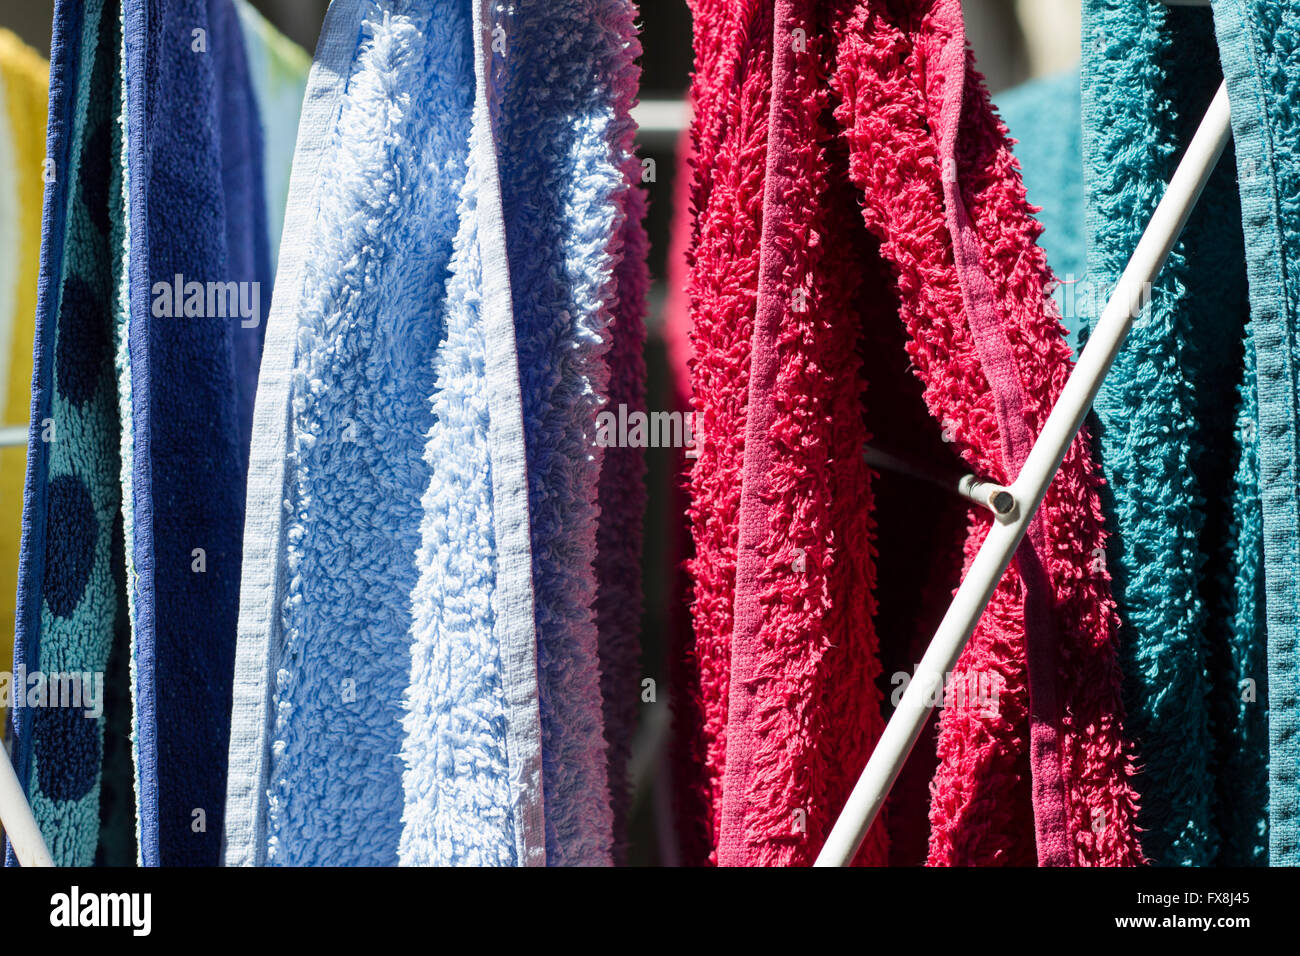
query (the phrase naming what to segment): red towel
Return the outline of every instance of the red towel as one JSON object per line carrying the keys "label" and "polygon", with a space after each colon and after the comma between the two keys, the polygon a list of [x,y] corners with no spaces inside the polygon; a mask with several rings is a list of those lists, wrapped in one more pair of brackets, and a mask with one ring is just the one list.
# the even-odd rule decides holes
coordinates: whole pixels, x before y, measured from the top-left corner
{"label": "red towel", "polygon": [[[1006,138],[967,54],[958,0],[705,2],[696,2],[695,230],[691,258],[695,405],[703,420],[701,454],[691,472],[695,641],[703,798],[713,859],[724,864],[808,863],[812,861],[882,727],[877,640],[873,627],[874,563],[916,548],[916,541],[875,540],[871,480],[860,459],[868,422],[907,418],[909,398],[892,378],[866,385],[858,350],[890,336],[873,324],[903,320],[907,356],[922,385],[931,424],[970,469],[1004,483],[1015,475],[1069,371],[1069,352],[1047,292],[1052,281]],[[949,703],[941,712],[930,816],[930,864],[1125,864],[1139,862],[1130,750],[1122,738],[1115,648],[1116,622],[1104,565],[1091,559],[1105,541],[1087,435],[1074,444],[1012,568],[998,589],[950,683],[995,692],[993,707]],[[965,532],[925,542],[938,566],[963,548],[968,562],[990,525],[988,515],[971,511]],[[888,844],[878,822],[857,861],[885,863]],[[888,808],[903,830],[914,807]],[[893,650],[909,645],[912,634],[886,634]],[[851,214],[856,198],[870,238]]]}

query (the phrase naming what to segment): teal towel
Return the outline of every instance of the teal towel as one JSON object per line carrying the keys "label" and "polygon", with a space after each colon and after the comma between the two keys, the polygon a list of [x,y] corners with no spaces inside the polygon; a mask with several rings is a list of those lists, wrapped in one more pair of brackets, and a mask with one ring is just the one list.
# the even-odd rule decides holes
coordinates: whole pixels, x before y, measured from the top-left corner
{"label": "teal towel", "polygon": [[1044,229],[1038,243],[1047,254],[1049,263],[1060,284],[1053,292],[1072,347],[1077,351],[1083,320],[1098,292],[1086,276],[1085,229],[1080,76],[1077,68],[1024,83],[997,95],[995,104],[1015,143],[1013,151],[1020,165],[1028,199],[1038,210],[1036,217]]}
{"label": "teal towel", "polygon": [[1296,142],[1300,80],[1296,1],[1216,0],[1213,11],[1116,0],[1087,0],[1083,36],[1083,109],[1089,280],[1097,290],[1091,322],[1124,265],[1219,83],[1220,61],[1228,81],[1235,144],[1210,181],[1097,401],[1098,447],[1108,484],[1105,504],[1114,534],[1108,552],[1122,620],[1128,722],[1138,746],[1144,848],[1154,863],[1166,865],[1296,863],[1296,661],[1293,610],[1297,605],[1296,385],[1292,347],[1297,296],[1288,283],[1300,254],[1300,169],[1288,144]]}
{"label": "teal towel", "polygon": [[[1226,740],[1222,792],[1243,790],[1257,802],[1267,794],[1268,864],[1294,866],[1300,863],[1300,649],[1297,645],[1296,609],[1300,607],[1300,500],[1298,413],[1300,402],[1295,339],[1300,308],[1300,74],[1300,3],[1295,0],[1215,0],[1213,7],[1221,58],[1231,105],[1249,290],[1253,354],[1248,352],[1247,376],[1256,375],[1257,414],[1247,400],[1238,430],[1248,452],[1239,468],[1257,482],[1259,507],[1241,515],[1242,539],[1262,525],[1263,551],[1253,555],[1256,567],[1262,563],[1267,627],[1266,676],[1257,645],[1232,647],[1238,682],[1253,681],[1259,697],[1253,704],[1244,700],[1249,685],[1223,700],[1232,736]],[[1240,594],[1233,626],[1262,613],[1257,569],[1250,590]],[[1257,813],[1233,816],[1233,826],[1256,839],[1247,848],[1258,859],[1263,829]],[[1268,759],[1266,791],[1258,767],[1265,731]],[[1243,852],[1227,862],[1247,862]]]}
{"label": "teal towel", "polygon": [[[32,418],[24,508],[13,670],[16,684],[29,691],[54,677],[70,694],[15,695],[13,715],[13,762],[56,865],[92,865],[100,843],[105,737],[105,673],[111,660],[129,649],[119,456],[120,431],[114,365],[115,288],[124,271],[121,139],[116,117],[120,112],[121,33],[115,0],[91,0],[84,4],[59,3],[55,13],[51,73],[47,180],[35,338]],[[119,798],[126,790],[120,777],[112,789]]]}

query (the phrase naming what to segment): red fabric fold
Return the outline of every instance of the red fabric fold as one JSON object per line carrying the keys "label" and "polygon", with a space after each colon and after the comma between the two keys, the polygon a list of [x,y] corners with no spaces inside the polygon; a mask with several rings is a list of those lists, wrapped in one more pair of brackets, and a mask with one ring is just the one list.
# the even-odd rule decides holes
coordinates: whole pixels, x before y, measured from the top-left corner
{"label": "red fabric fold", "polygon": [[[862,463],[864,412],[887,417],[903,393],[867,391],[858,348],[891,338],[862,323],[902,320],[906,353],[934,427],[972,470],[1004,483],[1014,477],[1070,370],[1070,354],[1048,294],[1052,281],[1007,140],[966,51],[958,0],[733,1],[697,0],[696,22],[694,231],[691,250],[692,388],[704,440],[690,477],[697,684],[688,690],[700,716],[701,786],[711,858],[726,865],[811,863],[883,726],[878,638],[873,629],[875,569],[899,543],[875,539],[871,475]],[[1104,565],[1091,559],[1105,541],[1086,433],[1072,446],[1011,571],[1002,580],[951,680],[956,686],[993,689],[993,706],[945,705],[938,722],[936,771],[931,784],[929,864],[1117,865],[1139,862],[1131,750],[1122,737],[1115,615]],[[937,554],[963,550],[968,565],[989,527],[989,516],[972,510],[960,537],[932,542]],[[878,822],[857,861],[885,863],[889,840]],[[895,659],[912,636],[889,634]]]}

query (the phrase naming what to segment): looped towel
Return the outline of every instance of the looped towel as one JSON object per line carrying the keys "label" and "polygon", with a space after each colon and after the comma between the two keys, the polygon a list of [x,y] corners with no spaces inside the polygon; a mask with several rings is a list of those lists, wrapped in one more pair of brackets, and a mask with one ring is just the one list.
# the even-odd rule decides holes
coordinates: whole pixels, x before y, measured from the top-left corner
{"label": "looped towel", "polygon": [[[80,680],[86,712],[47,700],[14,715],[15,763],[58,863],[123,862],[134,789],[136,850],[141,864],[212,864],[218,861],[248,425],[270,275],[266,241],[260,126],[245,68],[243,38],[230,0],[176,0],[152,5],[98,0],[84,4],[60,3],[55,12],[44,219],[15,662],[25,673]],[[134,740],[134,788],[125,786],[125,739]]]}
{"label": "looped towel", "polygon": [[[625,776],[628,699],[635,701],[635,534],[640,522],[640,459],[618,455],[604,487],[595,416],[610,395],[635,404],[644,386],[639,357],[645,277],[630,114],[636,82],[633,6],[624,0],[501,5],[430,0],[424,3],[335,3],[328,14],[306,98],[280,262],[280,285],[260,387],[247,527],[226,837],[227,863],[602,864],[614,858],[612,780]],[[597,576],[624,598],[617,607],[596,605]],[[605,740],[606,711],[620,744]]]}
{"label": "looped towel", "polygon": [[[1010,150],[967,53],[957,2],[844,2],[823,13],[797,3],[697,5],[695,222],[691,255],[695,407],[702,418],[703,448],[691,470],[695,640],[704,771],[695,785],[709,811],[710,841],[718,863],[811,863],[880,732],[879,654],[902,660],[897,633],[878,652],[872,617],[924,620],[936,579],[909,581],[903,594],[867,595],[890,560],[915,562],[914,530],[871,513],[876,485],[903,501],[895,483],[867,473],[860,457],[869,432],[894,432],[922,399],[934,430],[969,469],[1003,483],[1014,477],[1070,369],[1069,350],[1046,293],[1051,281]],[[1105,570],[1089,561],[1105,540],[1086,433],[1072,447],[1023,545],[947,685],[937,736],[929,857],[931,863],[1125,864],[1139,862],[1130,749],[1122,737],[1114,611]],[[929,553],[962,547],[970,561],[992,519],[976,513],[925,546]],[[921,395],[878,348],[900,319]],[[880,824],[864,843],[858,862],[884,862],[889,850]],[[840,214],[858,192],[867,232]],[[888,817],[910,835],[909,808],[894,802]],[[953,694],[953,687],[985,689],[977,707]]]}
{"label": "looped towel", "polygon": [[304,102],[254,426],[230,750],[225,853],[226,864],[389,864],[397,862],[403,805],[400,703],[408,683],[412,593],[427,471],[423,463],[424,437],[430,428],[435,354],[445,334],[445,288],[456,225],[456,199],[464,179],[473,86],[468,12],[457,2],[383,3],[349,0],[331,5],[323,27]]}
{"label": "looped towel", "polygon": [[1126,698],[1142,772],[1134,780],[1141,794],[1144,848],[1158,865],[1286,865],[1300,862],[1300,662],[1297,657],[1297,495],[1296,264],[1300,249],[1300,165],[1296,155],[1300,4],[1217,0],[1209,10],[1091,0],[1084,5],[1083,108],[1087,196],[1088,318],[1094,321],[1219,83],[1220,66],[1231,105],[1233,145],[1208,183],[1097,399],[1098,445],[1108,484],[1104,502],[1117,533],[1108,552],[1126,632],[1122,643]]}

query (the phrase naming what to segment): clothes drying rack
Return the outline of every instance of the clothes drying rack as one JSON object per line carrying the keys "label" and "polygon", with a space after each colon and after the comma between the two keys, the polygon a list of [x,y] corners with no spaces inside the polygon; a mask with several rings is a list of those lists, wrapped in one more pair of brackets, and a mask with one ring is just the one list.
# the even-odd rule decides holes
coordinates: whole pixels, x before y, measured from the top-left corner
{"label": "clothes drying rack", "polygon": [[[1221,83],[1125,268],[1060,395],[1015,480],[1005,487],[967,475],[953,490],[992,512],[994,520],[962,582],[815,862],[815,866],[847,866],[856,854],[926,723],[943,675],[952,671],[1014,555],[1146,299],[1144,293],[1162,269],[1231,136],[1227,84]],[[18,862],[24,866],[54,865],[7,752],[0,762],[0,818]],[[636,109],[643,138],[660,140],[678,134],[688,121],[684,103],[649,101]],[[908,471],[910,466],[869,448],[865,456],[872,467]],[[25,444],[29,432],[26,426],[0,427],[0,446]],[[1160,0],[1170,6],[1209,6],[1209,0]]]}

